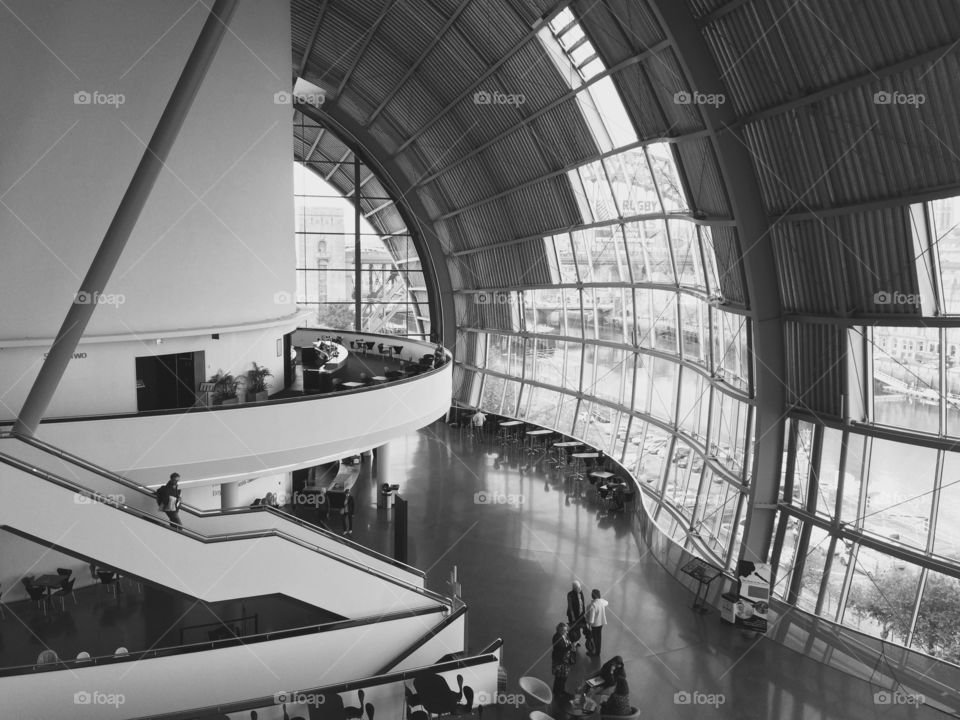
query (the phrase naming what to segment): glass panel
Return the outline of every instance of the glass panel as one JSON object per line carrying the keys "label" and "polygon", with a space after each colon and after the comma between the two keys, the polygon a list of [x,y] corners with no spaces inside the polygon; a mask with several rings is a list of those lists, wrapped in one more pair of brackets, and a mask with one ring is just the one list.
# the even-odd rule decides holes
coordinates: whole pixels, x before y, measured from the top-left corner
{"label": "glass panel", "polygon": [[936,533],[933,546],[935,554],[956,560],[960,560],[960,453],[954,452],[944,452],[942,476]]}
{"label": "glass panel", "polygon": [[561,404],[557,427],[559,431],[568,434],[572,434],[577,404],[577,398],[571,395],[564,394],[561,399]]}
{"label": "glass panel", "polygon": [[594,240],[594,233],[590,230],[577,230],[570,234],[578,267],[580,281],[587,283],[594,282],[593,275],[593,270],[592,255]]}
{"label": "glass panel", "polygon": [[527,290],[524,294],[532,309],[527,311],[526,318],[527,331],[543,334],[547,333],[558,334],[563,334],[563,321],[562,294],[555,290]]}
{"label": "glass panel", "polygon": [[596,335],[597,339],[616,342],[623,344],[632,344],[631,328],[626,327],[624,320],[625,312],[625,305],[624,298],[630,298],[629,290],[621,287],[612,287],[610,288],[592,288],[597,322]]}
{"label": "glass panel", "polygon": [[501,404],[505,380],[501,377],[485,374],[483,384],[480,403],[481,409],[496,414],[500,413]]}
{"label": "glass panel", "polygon": [[792,503],[802,508],[806,507],[813,447],[814,429],[813,424],[802,421],[797,422],[798,428],[796,446],[795,472],[793,486]]}
{"label": "glass panel", "polygon": [[561,395],[555,391],[534,386],[527,386],[525,393],[528,398],[528,405],[526,419],[530,422],[546,427],[551,428],[555,426]]}
{"label": "glass panel", "polygon": [[587,202],[593,213],[594,223],[617,218],[617,208],[611,190],[610,185],[607,180],[600,161],[595,161],[582,166],[578,169],[583,185]]}
{"label": "glass panel", "polygon": [[318,307],[316,321],[320,327],[341,330],[355,330],[355,306],[352,304],[323,304]]}
{"label": "glass panel", "polygon": [[960,314],[960,197],[953,197],[929,202],[934,246],[938,249],[941,271],[943,294],[942,304],[945,314]]}
{"label": "glass panel", "polygon": [[946,332],[944,353],[945,357],[945,388],[946,394],[944,400],[946,404],[946,434],[953,436],[960,436],[960,330],[953,328],[947,328]]}
{"label": "glass panel", "polygon": [[731,386],[744,391],[749,391],[749,380],[747,318],[715,308],[711,308],[714,319],[714,354],[715,372],[719,378]]}
{"label": "glass panel", "polygon": [[875,438],[871,457],[867,509],[863,522],[864,529],[890,541],[922,549],[926,547],[927,533],[925,529],[930,513],[937,458],[937,451],[927,448]]}
{"label": "glass panel", "polygon": [[[864,436],[853,433],[847,433],[847,456],[844,477],[844,488],[841,512],[841,521],[846,522],[855,522],[859,528],[863,512],[858,512],[863,480],[867,477],[866,470],[866,462],[867,442]],[[839,452],[839,447],[835,450],[830,446],[825,445],[823,451],[824,463],[828,457],[832,458],[834,452]],[[828,440],[832,440],[833,436],[829,436]]]}
{"label": "glass panel", "polygon": [[639,355],[634,394],[634,407],[636,412],[643,412],[673,425],[676,401],[679,366],[669,360],[647,355]]}
{"label": "glass panel", "polygon": [[670,236],[674,252],[674,258],[679,284],[705,290],[706,288],[696,230],[696,226],[691,222],[683,220],[670,220],[668,224]]}
{"label": "glass panel", "polygon": [[[601,109],[603,121],[612,141],[613,147],[620,147],[637,142],[636,132],[619,94],[612,80],[608,77],[599,80],[587,89],[591,95],[597,107]],[[587,64],[582,71],[585,79],[589,79],[605,69],[599,61],[595,60]]]}
{"label": "glass panel", "polygon": [[669,143],[650,144],[646,148],[655,180],[659,188],[665,212],[671,212],[686,211],[688,207],[674,160],[672,150]]}
{"label": "glass panel", "polygon": [[[677,294],[672,292],[657,290],[645,291],[648,302],[642,307],[637,308],[638,318],[642,324],[644,345],[650,345],[659,350],[678,355],[677,310]],[[653,342],[649,343],[648,332],[653,329]]]}
{"label": "glass panel", "polygon": [[527,377],[541,383],[561,387],[566,383],[563,368],[566,343],[547,339],[528,339],[528,347],[532,348],[533,357],[528,359],[532,367]]}
{"label": "glass panel", "polygon": [[874,418],[876,423],[933,433],[939,433],[939,330],[935,328],[907,327],[875,327],[874,332],[873,352],[874,362]]}
{"label": "glass panel", "polygon": [[521,383],[516,381],[507,380],[504,382],[503,397],[500,414],[512,417],[516,417],[518,413],[518,406]]}
{"label": "glass panel", "polygon": [[687,360],[707,367],[707,354],[709,346],[709,333],[708,329],[709,315],[709,306],[696,297],[680,293],[680,304],[683,347],[683,356]]}
{"label": "glass panel", "polygon": [[576,264],[569,235],[564,233],[553,237],[554,241],[559,265],[560,279],[561,283],[575,283],[579,280],[577,273]]}
{"label": "glass panel", "polygon": [[491,370],[516,377],[522,377],[523,349],[523,339],[519,337],[490,333],[488,342],[489,346],[487,368]]}
{"label": "glass panel", "polygon": [[797,542],[800,534],[801,523],[799,519],[784,514],[778,511],[779,523],[786,523],[786,528],[778,565],[775,572],[775,579],[773,580],[772,593],[775,597],[785,600],[790,586],[794,565]]}
{"label": "glass panel", "polygon": [[816,513],[832,519],[834,517],[839,478],[839,467],[842,436],[842,431],[833,428],[825,427],[823,433],[823,438],[816,505]]}
{"label": "glass panel", "polygon": [[710,228],[706,226],[702,226],[698,228],[701,239],[701,244],[705,265],[705,272],[709,294],[713,297],[722,298],[722,287],[720,283],[719,272],[717,261]]}
{"label": "glass panel", "polygon": [[612,187],[614,196],[621,215],[626,217],[638,215],[656,214],[662,212],[660,203],[646,157],[642,148],[635,148],[607,158],[604,162]]}
{"label": "glass panel", "polygon": [[633,353],[625,349],[602,346],[596,346],[595,351],[596,374],[594,386],[584,391],[597,397],[608,400],[618,404],[630,402],[624,392],[625,378],[632,377]]}
{"label": "glass panel", "polygon": [[800,590],[797,602],[798,607],[808,612],[814,612],[825,567],[826,558],[829,548],[829,535],[820,528],[813,527],[811,531],[808,551],[804,559],[803,572],[801,577]]}
{"label": "glass panel", "polygon": [[919,578],[919,571],[917,567],[868,548],[859,547],[851,587],[843,619],[844,624],[869,634],[902,644],[906,642],[915,605]]}
{"label": "glass panel", "polygon": [[710,384],[701,374],[686,368],[681,368],[681,387],[680,404],[678,410],[678,426],[693,437],[703,438],[707,430],[707,420],[710,396]]}
{"label": "glass panel", "polygon": [[956,601],[960,594],[960,580],[934,571],[928,571],[920,604],[911,646],[933,656],[956,664],[960,663],[960,639],[957,629],[960,624],[960,604]]}
{"label": "glass panel", "polygon": [[585,231],[588,239],[590,251],[590,259],[593,270],[593,282],[606,283],[630,282],[629,269],[626,258],[621,225],[609,225]]}
{"label": "glass panel", "polygon": [[722,392],[714,392],[714,411],[711,453],[727,468],[739,475],[743,468],[743,449],[746,437],[749,412],[748,404]]}

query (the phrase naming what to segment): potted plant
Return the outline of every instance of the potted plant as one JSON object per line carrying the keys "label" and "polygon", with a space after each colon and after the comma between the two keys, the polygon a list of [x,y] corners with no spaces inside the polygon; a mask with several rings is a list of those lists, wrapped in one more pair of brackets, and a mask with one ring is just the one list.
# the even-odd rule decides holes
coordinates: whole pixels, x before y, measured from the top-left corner
{"label": "potted plant", "polygon": [[226,405],[239,403],[238,390],[240,379],[219,369],[216,374],[208,381],[214,383],[214,391],[213,398],[214,404],[219,404]]}
{"label": "potted plant", "polygon": [[257,402],[265,401],[269,398],[267,378],[274,377],[267,367],[258,365],[255,361],[252,368],[247,374],[247,390],[249,394],[253,395],[253,400]]}

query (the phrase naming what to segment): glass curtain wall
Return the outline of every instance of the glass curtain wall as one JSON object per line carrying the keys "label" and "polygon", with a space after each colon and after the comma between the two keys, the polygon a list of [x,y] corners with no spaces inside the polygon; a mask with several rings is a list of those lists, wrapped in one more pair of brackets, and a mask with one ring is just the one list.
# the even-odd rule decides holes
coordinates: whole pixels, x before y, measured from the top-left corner
{"label": "glass curtain wall", "polygon": [[[315,308],[317,325],[327,328],[402,335],[426,339],[430,334],[429,306],[421,262],[411,236],[405,231],[384,235],[376,232],[363,213],[358,220],[353,198],[360,196],[364,206],[393,204],[389,197],[375,197],[363,189],[371,184],[371,171],[351,155],[340,162],[312,160],[308,169],[298,162],[294,164],[297,305]],[[336,173],[344,173],[359,180],[347,197],[323,179]]]}
{"label": "glass curtain wall", "polygon": [[877,305],[909,304],[914,315],[905,322],[849,328],[845,362],[852,400],[848,411],[855,424],[820,422],[797,414],[788,424],[783,469],[784,479],[774,557],[776,570],[775,593],[786,601],[830,620],[960,665],[960,519],[960,368],[958,362],[960,295],[960,198],[948,198],[911,206],[919,292],[906,294],[892,288],[877,293],[873,300]]}
{"label": "glass curtain wall", "polygon": [[709,225],[696,222],[682,186],[673,148],[666,142],[640,143],[610,78],[586,83],[605,69],[571,13],[565,9],[540,35],[543,45],[569,83],[598,144],[598,159],[569,170],[566,175],[580,208],[583,225],[542,239],[553,274],[551,286],[496,288],[461,295],[458,299],[458,364],[474,379],[460,388],[459,401],[549,427],[591,443],[619,461],[640,481],[646,503],[659,523],[680,544],[726,568],[735,566],[742,529],[742,503],[750,482],[748,463],[753,422],[753,391],[750,354],[750,323],[744,308],[724,304]]}

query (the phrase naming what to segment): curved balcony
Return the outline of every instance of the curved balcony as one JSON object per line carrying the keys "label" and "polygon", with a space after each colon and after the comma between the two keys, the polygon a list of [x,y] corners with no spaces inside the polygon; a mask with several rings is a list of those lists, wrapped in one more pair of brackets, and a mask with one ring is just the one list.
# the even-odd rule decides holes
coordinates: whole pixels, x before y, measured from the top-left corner
{"label": "curved balcony", "polygon": [[[146,486],[161,484],[174,469],[182,475],[182,486],[235,481],[307,467],[374,448],[396,437],[421,428],[445,414],[450,404],[453,362],[448,357],[442,366],[375,385],[343,388],[331,393],[282,397],[261,402],[170,411],[61,419],[41,423],[36,437]],[[336,333],[351,338],[363,337],[366,343],[403,346],[403,359],[414,361],[434,351],[435,345],[387,335]],[[331,331],[303,330],[306,338]]]}

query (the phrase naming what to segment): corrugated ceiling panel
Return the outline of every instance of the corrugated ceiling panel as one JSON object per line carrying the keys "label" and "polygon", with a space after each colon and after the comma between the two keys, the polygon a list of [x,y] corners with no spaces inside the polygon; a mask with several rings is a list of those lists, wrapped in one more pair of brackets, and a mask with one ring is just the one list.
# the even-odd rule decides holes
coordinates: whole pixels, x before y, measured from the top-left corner
{"label": "corrugated ceiling panel", "polygon": [[487,63],[491,64],[508,53],[509,49],[521,39],[529,30],[510,8],[508,3],[496,2],[472,2],[458,19],[456,26],[466,40],[474,49],[482,54]]}
{"label": "corrugated ceiling panel", "polygon": [[423,84],[414,76],[401,86],[397,91],[395,99],[383,112],[380,117],[389,117],[401,131],[405,138],[412,135],[440,112],[444,104],[434,94],[433,89]]}
{"label": "corrugated ceiling panel", "polygon": [[676,146],[682,167],[685,173],[694,208],[709,215],[724,217],[730,217],[732,213],[730,208],[725,186],[722,180],[711,140],[707,138],[697,138],[688,141],[678,142]]}
{"label": "corrugated ceiling panel", "polygon": [[560,227],[566,227],[583,222],[567,176],[557,176],[523,188],[507,196],[503,202],[506,207],[514,233],[519,237],[546,234]]}
{"label": "corrugated ceiling panel", "polygon": [[458,36],[452,28],[449,32],[449,40],[438,44],[421,65],[418,73],[437,90],[437,94],[451,100],[467,89],[485,71],[487,67],[479,56],[470,48],[461,42],[455,43],[451,41]]}
{"label": "corrugated ceiling panel", "polygon": [[730,227],[720,226],[715,226],[710,228],[716,257],[723,297],[729,302],[744,307],[748,307],[748,295],[739,240],[736,230]]}
{"label": "corrugated ceiling panel", "polygon": [[549,162],[545,161],[540,148],[545,146],[533,141],[527,130],[512,133],[480,153],[480,161],[486,168],[491,168],[498,180],[499,189],[507,189],[549,173],[558,166],[558,159],[552,155],[553,146],[547,145],[544,149],[549,155]]}
{"label": "corrugated ceiling panel", "polygon": [[290,4],[291,14],[291,44],[294,63],[297,66],[310,39],[320,5],[313,0],[291,0]]}
{"label": "corrugated ceiling panel", "polygon": [[[575,5],[578,10],[577,15],[584,18],[584,23],[589,25],[592,18],[598,18],[592,37],[598,37],[602,34],[622,32],[633,46],[634,54],[642,51],[664,39],[663,31],[651,10],[646,0],[606,0],[601,4],[594,3],[590,0],[577,0]],[[601,11],[594,15],[594,10],[602,10],[607,8],[613,18]]]}
{"label": "corrugated ceiling panel", "polygon": [[687,3],[691,10],[691,12],[696,19],[700,19],[726,4],[729,0],[687,0]]}
{"label": "corrugated ceiling panel", "polygon": [[511,217],[501,201],[493,201],[468,210],[449,219],[450,223],[457,228],[454,236],[457,243],[456,250],[463,250],[487,246],[514,239],[516,235],[514,228],[511,222]]}
{"label": "corrugated ceiling panel", "polygon": [[479,157],[475,156],[458,164],[450,170],[427,184],[438,184],[443,187],[445,196],[448,200],[451,210],[459,209],[490,196],[490,172]]}
{"label": "corrugated ceiling panel", "polygon": [[[690,89],[672,48],[667,48],[648,61],[644,65],[655,93],[660,100],[663,111],[669,124],[671,136],[702,129],[703,125],[699,108],[693,104],[685,104],[676,101],[679,93],[687,93]],[[628,108],[639,110],[636,103],[643,100],[643,96],[633,95],[628,104]],[[621,83],[621,92],[626,87]]]}
{"label": "corrugated ceiling panel", "polygon": [[828,232],[824,224],[817,221],[798,223],[782,223],[773,227],[770,234],[776,262],[783,310],[787,312],[797,312],[829,314],[843,311],[847,306],[842,246],[835,236],[835,231]]}
{"label": "corrugated ceiling panel", "polygon": [[496,74],[505,87],[514,89],[510,92],[523,94],[523,103],[517,107],[523,116],[528,116],[569,92],[570,88],[538,40],[525,45],[499,68]]}
{"label": "corrugated ceiling panel", "polygon": [[785,325],[785,350],[788,379],[788,404],[819,414],[837,417],[841,416],[842,381],[843,371],[842,354],[842,330],[836,326],[824,324],[806,324],[788,321]]}
{"label": "corrugated ceiling panel", "polygon": [[552,163],[553,170],[582,163],[597,156],[599,150],[593,135],[585,121],[576,99],[571,99],[551,109],[532,121],[529,125],[554,159]]}
{"label": "corrugated ceiling panel", "polygon": [[621,29],[621,20],[614,16],[606,5],[589,0],[575,0],[571,4],[571,10],[580,20],[582,27],[600,56],[609,67],[626,58],[635,54],[634,44],[630,40],[629,31]]}

